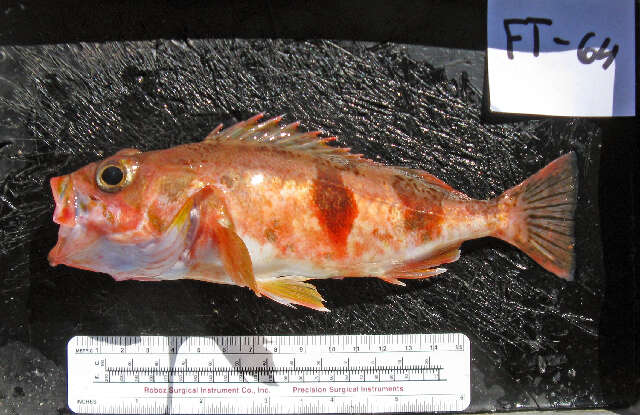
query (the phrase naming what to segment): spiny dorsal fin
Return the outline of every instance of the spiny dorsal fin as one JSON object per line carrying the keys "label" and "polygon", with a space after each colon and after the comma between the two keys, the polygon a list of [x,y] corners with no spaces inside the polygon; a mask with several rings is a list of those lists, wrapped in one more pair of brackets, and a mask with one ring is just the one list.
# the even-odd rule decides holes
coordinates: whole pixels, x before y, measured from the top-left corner
{"label": "spiny dorsal fin", "polygon": [[293,150],[301,150],[319,155],[337,156],[352,160],[364,160],[361,154],[350,154],[350,148],[333,147],[326,144],[329,142],[336,141],[336,137],[319,138],[321,131],[312,131],[308,132],[298,131],[299,121],[286,125],[279,125],[283,116],[278,116],[261,123],[257,123],[263,116],[262,112],[246,120],[235,124],[223,130],[220,124],[205,138],[204,142],[220,142],[230,140],[235,140],[258,143],[266,143],[284,147]]}

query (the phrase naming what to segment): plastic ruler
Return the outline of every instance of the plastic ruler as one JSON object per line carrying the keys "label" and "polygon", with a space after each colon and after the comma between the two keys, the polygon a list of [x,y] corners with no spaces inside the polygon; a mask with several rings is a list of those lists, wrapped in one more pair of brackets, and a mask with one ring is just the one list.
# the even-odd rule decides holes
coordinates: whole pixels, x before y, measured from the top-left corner
{"label": "plastic ruler", "polygon": [[221,336],[217,337],[147,336],[138,337],[80,336],[72,338],[68,344],[68,405],[75,413],[176,413],[265,414],[320,413],[382,413],[456,411],[464,410],[470,404],[470,341],[464,334],[447,334],[263,336]]}

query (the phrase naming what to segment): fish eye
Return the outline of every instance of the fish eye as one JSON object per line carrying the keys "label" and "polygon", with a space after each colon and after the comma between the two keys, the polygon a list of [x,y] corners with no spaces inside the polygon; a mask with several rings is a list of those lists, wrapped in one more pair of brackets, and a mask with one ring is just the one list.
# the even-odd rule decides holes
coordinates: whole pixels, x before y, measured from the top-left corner
{"label": "fish eye", "polygon": [[115,186],[121,183],[124,178],[124,174],[121,168],[114,166],[109,166],[103,170],[101,176],[103,182],[111,186]]}
{"label": "fish eye", "polygon": [[98,169],[96,176],[96,183],[101,190],[107,192],[115,192],[120,190],[126,186],[130,181],[127,176],[127,171],[123,165],[115,163],[110,163]]}

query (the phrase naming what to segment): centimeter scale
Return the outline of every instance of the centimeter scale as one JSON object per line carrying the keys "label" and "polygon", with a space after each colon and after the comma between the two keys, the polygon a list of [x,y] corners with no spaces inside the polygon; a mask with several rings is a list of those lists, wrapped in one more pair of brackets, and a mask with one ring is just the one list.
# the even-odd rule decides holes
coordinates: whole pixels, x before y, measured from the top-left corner
{"label": "centimeter scale", "polygon": [[451,411],[462,411],[470,404],[470,341],[464,334],[450,334],[265,336],[226,336],[212,337],[148,336],[136,337],[80,336],[72,338],[68,344],[68,396],[70,409],[78,413],[177,413],[265,414],[322,413],[381,413]]}

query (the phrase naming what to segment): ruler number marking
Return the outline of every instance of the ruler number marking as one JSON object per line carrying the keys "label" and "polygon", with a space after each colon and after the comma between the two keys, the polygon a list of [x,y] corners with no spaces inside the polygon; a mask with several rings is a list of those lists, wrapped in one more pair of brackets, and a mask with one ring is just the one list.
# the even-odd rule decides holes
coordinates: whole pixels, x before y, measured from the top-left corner
{"label": "ruler number marking", "polygon": [[[463,410],[469,402],[469,340],[462,334],[417,335],[253,336],[186,337],[78,337],[69,344],[69,406],[79,412],[108,413],[166,413],[168,401],[173,413],[201,413],[258,414],[368,412],[426,412],[436,410]],[[119,391],[101,395],[100,388]],[[80,389],[85,396],[75,397]],[[169,386],[173,392],[167,395]]]}

